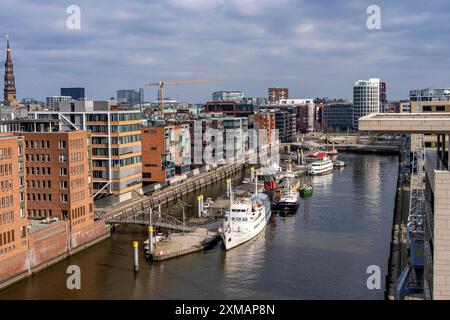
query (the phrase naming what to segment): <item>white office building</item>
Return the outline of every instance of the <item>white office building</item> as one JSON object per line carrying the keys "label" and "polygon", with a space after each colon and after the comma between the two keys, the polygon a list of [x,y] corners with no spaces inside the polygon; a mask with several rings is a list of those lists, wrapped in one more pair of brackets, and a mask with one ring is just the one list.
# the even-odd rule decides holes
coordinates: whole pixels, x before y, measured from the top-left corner
{"label": "white office building", "polygon": [[71,96],[48,96],[50,97],[46,97],[46,107],[50,110],[55,110],[55,107],[57,103],[62,102],[73,100]]}
{"label": "white office building", "polygon": [[354,113],[353,124],[354,128],[358,129],[358,119],[364,116],[368,115],[372,113],[380,113],[380,79],[376,78],[372,78],[368,80],[358,80],[355,84],[353,91],[353,115]]}

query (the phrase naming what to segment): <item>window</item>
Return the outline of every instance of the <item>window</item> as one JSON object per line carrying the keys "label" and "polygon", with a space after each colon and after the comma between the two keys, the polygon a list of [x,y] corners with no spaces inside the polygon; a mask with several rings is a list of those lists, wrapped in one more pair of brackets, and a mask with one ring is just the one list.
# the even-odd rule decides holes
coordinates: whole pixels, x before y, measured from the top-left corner
{"label": "window", "polygon": [[60,181],[60,189],[67,189],[67,181]]}
{"label": "window", "polygon": [[67,194],[61,194],[60,197],[60,202],[62,203],[66,203],[68,202],[68,198]]}
{"label": "window", "polygon": [[60,168],[60,176],[66,176],[67,174],[67,168]]}
{"label": "window", "polygon": [[59,162],[66,162],[67,160],[67,159],[66,155],[59,155]]}
{"label": "window", "polygon": [[59,142],[59,149],[65,149],[66,147],[66,141],[62,140],[60,141]]}

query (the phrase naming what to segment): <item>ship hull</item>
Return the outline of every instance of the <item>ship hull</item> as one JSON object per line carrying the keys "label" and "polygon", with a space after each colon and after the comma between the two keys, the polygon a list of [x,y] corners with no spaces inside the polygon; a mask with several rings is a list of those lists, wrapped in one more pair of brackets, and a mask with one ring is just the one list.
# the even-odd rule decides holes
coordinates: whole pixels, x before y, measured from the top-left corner
{"label": "ship hull", "polygon": [[272,213],[269,205],[268,209],[266,205],[266,210],[264,218],[259,222],[254,232],[250,233],[246,233],[233,231],[229,232],[225,231],[220,233],[223,243],[225,250],[230,250],[236,247],[245,243],[254,238],[262,232],[270,221]]}

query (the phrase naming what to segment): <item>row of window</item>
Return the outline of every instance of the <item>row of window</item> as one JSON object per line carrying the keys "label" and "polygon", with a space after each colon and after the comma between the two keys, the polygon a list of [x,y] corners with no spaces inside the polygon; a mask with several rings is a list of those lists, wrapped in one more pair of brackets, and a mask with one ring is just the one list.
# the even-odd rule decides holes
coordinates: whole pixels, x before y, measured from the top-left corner
{"label": "row of window", "polygon": [[1,234],[0,235],[0,246],[5,245],[6,245],[15,241],[15,234],[14,230],[9,230],[11,231],[4,232]]}
{"label": "row of window", "polygon": [[51,188],[51,184],[52,185],[50,180],[27,180],[26,182],[27,188]]}
{"label": "row of window", "polygon": [[[25,140],[25,148],[28,149],[50,149],[50,142],[49,140],[43,141],[44,140],[39,141],[29,140]],[[66,149],[67,147],[67,142],[64,140],[60,140],[58,143],[59,150],[60,149]],[[72,148],[75,145],[71,145]],[[81,140],[83,139],[78,139]]]}
{"label": "row of window", "polygon": [[[141,137],[138,133],[134,135],[130,135],[117,137],[111,137],[111,144],[125,144],[130,143],[137,142],[141,141]],[[109,138],[107,137],[92,137],[92,143],[93,145],[104,144],[109,144]]]}
{"label": "row of window", "polygon": [[0,216],[0,225],[5,224],[12,222],[14,222],[14,213],[13,211],[9,211],[9,212],[2,213]]}
{"label": "row of window", "polygon": [[32,161],[41,162],[50,162],[51,160],[51,156],[48,154],[25,154],[25,158],[26,162]]}
{"label": "row of window", "polygon": [[70,174],[73,175],[77,175],[84,174],[84,166],[82,163],[81,165],[77,165],[70,168]]}
{"label": "row of window", "polygon": [[70,154],[70,161],[73,162],[83,161],[84,159],[84,153],[82,152],[76,152],[78,153],[74,153]]}
{"label": "row of window", "polygon": [[83,148],[84,144],[84,139],[73,139],[75,140],[70,140],[69,146],[70,144],[70,149],[78,149]]}
{"label": "row of window", "polygon": [[49,149],[50,147],[50,141],[33,141],[25,140],[25,148],[28,149],[28,148],[35,149]]}
{"label": "row of window", "polygon": [[10,159],[12,156],[12,150],[9,146],[9,148],[0,148],[0,160],[3,159]]}
{"label": "row of window", "polygon": [[28,215],[29,217],[38,218],[43,218],[52,217],[52,210],[40,209],[28,209]]}
{"label": "row of window", "polygon": [[79,208],[72,209],[72,218],[76,219],[82,217],[80,216],[85,216],[86,213],[85,206],[81,206],[83,207],[77,207]]}
{"label": "row of window", "polygon": [[[423,112],[431,112],[433,111],[433,107],[431,106],[423,106],[422,109]],[[440,112],[444,112],[446,111],[446,107],[444,106],[436,106],[435,109],[435,111]]]}
{"label": "row of window", "polygon": [[37,167],[26,167],[26,174],[28,175],[32,174],[30,175],[51,175],[51,168],[49,167],[41,167],[43,168]]}
{"label": "row of window", "polygon": [[[111,125],[110,129],[112,133],[130,132],[135,131],[140,131],[141,127],[141,124],[131,124],[129,125]],[[108,125],[89,125],[88,128],[91,132],[96,133],[108,133]]]}
{"label": "row of window", "polygon": [[71,202],[81,201],[85,199],[85,191],[83,190],[81,191],[77,191],[79,192],[72,193],[71,200]]}
{"label": "row of window", "polygon": [[[140,120],[141,117],[139,113],[117,113],[115,114],[111,114],[110,116],[110,120],[113,121],[125,121]],[[88,114],[87,117],[87,121],[98,122],[107,122],[108,120],[108,114]]]}
{"label": "row of window", "polygon": [[0,175],[11,175],[13,171],[12,170],[12,163],[8,163],[10,164],[1,164],[0,167]]}
{"label": "row of window", "polygon": [[7,180],[4,180],[0,182],[0,188],[2,192],[3,192],[7,191],[12,190],[13,187],[13,183],[11,179]]}
{"label": "row of window", "polygon": [[13,206],[13,202],[14,200],[13,195],[11,195],[7,196],[1,197],[1,208],[7,208],[11,206]]}
{"label": "row of window", "polygon": [[44,194],[36,193],[27,193],[27,199],[28,201],[39,202],[51,202],[52,200],[52,194],[48,194],[42,193]]}

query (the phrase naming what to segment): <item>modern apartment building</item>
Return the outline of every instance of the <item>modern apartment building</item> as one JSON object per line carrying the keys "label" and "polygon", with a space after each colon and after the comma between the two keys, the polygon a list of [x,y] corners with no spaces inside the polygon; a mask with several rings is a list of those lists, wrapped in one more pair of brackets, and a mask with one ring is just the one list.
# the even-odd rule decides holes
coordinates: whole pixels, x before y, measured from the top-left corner
{"label": "modern apartment building", "polygon": [[411,102],[408,100],[403,100],[399,101],[399,113],[411,113]]}
{"label": "modern apartment building", "polygon": [[410,96],[410,100],[413,101],[450,101],[450,88],[423,88],[425,89],[420,89],[410,90],[409,94]]}
{"label": "modern apartment building", "polygon": [[280,142],[285,143],[294,142],[296,141],[297,125],[297,107],[289,105],[277,106],[269,105],[267,106],[260,106],[259,111],[265,111],[270,112],[275,114],[275,127],[278,131],[279,138]]}
{"label": "modern apartment building", "polygon": [[232,101],[237,102],[241,102],[244,98],[244,93],[241,91],[217,91],[212,94],[212,101],[215,102],[228,102]]}
{"label": "modern apartment building", "polygon": [[355,84],[353,90],[353,127],[357,129],[358,127],[358,119],[369,114],[373,113],[377,113],[381,112],[380,107],[381,106],[380,99],[380,79],[372,78],[368,80],[358,80]]}
{"label": "modern apartment building", "polygon": [[322,120],[325,128],[332,131],[339,131],[348,130],[353,127],[353,105],[350,103],[328,103],[323,109]]}
{"label": "modern apartment building", "polygon": [[[10,135],[1,135],[0,138],[0,263],[17,255],[24,254],[27,249],[27,236],[28,238],[26,212],[24,168],[23,153],[24,155],[23,138]],[[13,275],[15,270],[2,270],[1,275],[5,273]]]}
{"label": "modern apartment building", "polygon": [[216,118],[211,117],[203,118],[198,117],[198,118],[187,121],[190,127],[191,147],[191,163],[197,167],[205,165],[204,155],[206,150],[210,151],[210,156],[218,163],[224,162],[224,144],[223,137],[224,131],[223,122],[223,118],[220,117]]}
{"label": "modern apartment building", "polygon": [[56,132],[46,133],[30,132],[16,133],[23,136],[25,140],[24,157],[25,157],[27,214],[29,219],[57,218],[61,220],[70,220],[71,228],[81,228],[94,222],[90,148],[90,141],[86,131],[69,131],[67,132]]}
{"label": "modern apartment building", "polygon": [[256,109],[254,105],[243,102],[244,103],[238,103],[234,101],[230,101],[226,102],[208,102],[205,107],[205,112],[210,113],[221,113],[228,116],[243,117],[247,117],[253,114]]}
{"label": "modern apartment building", "polygon": [[140,191],[142,184],[141,157],[141,128],[140,111],[136,109],[122,109],[113,101],[96,101],[87,100],[81,101],[60,102],[56,111],[47,111],[30,112],[29,117],[37,121],[48,120],[59,120],[58,131],[65,131],[76,130],[89,132],[91,136],[93,188],[94,198],[111,194],[110,200],[115,202],[129,199],[133,191]]}
{"label": "modern apartment building", "polygon": [[[437,113],[450,112],[450,88],[444,89],[425,88],[427,89],[410,90],[410,113]],[[436,136],[428,134],[425,137],[425,144],[427,148],[433,149],[437,149],[438,145]],[[440,143],[446,143],[447,146],[449,141],[445,142],[445,141]]]}
{"label": "modern apartment building", "polygon": [[[275,123],[275,114],[274,112],[266,111],[259,111],[261,112],[255,114],[254,128],[258,130],[259,136],[259,141],[263,143],[270,144],[271,144],[272,133],[273,133],[276,128]],[[260,130],[264,130],[264,136],[266,137],[262,137],[261,132]]]}
{"label": "modern apartment building", "polygon": [[223,139],[224,147],[224,152],[225,160],[230,163],[237,161],[245,161],[245,154],[248,149],[248,119],[244,118],[234,118],[228,117],[223,119],[223,123],[224,133]]}
{"label": "modern apartment building", "polygon": [[63,96],[69,96],[73,98],[71,99],[78,100],[84,100],[85,98],[85,88],[79,87],[67,87],[65,88],[61,88],[60,91],[60,95]]}
{"label": "modern apartment building", "polygon": [[186,174],[190,171],[191,157],[191,150],[190,131],[189,124],[172,124],[165,123],[159,125],[145,126],[141,128],[142,150],[142,180],[144,185],[155,183],[173,183],[180,179],[186,178]]}
{"label": "modern apartment building", "polygon": [[269,88],[268,91],[268,98],[269,104],[276,104],[280,103],[280,101],[285,99],[289,99],[289,89],[287,88]]}
{"label": "modern apartment building", "polygon": [[51,97],[46,97],[46,107],[50,110],[54,110],[57,103],[67,101],[73,100],[71,96],[49,96]]}
{"label": "modern apartment building", "polygon": [[141,96],[140,92],[131,89],[127,90],[117,90],[117,101],[121,103],[128,103],[133,106],[138,105],[139,105],[144,102],[142,101],[141,100]]}

